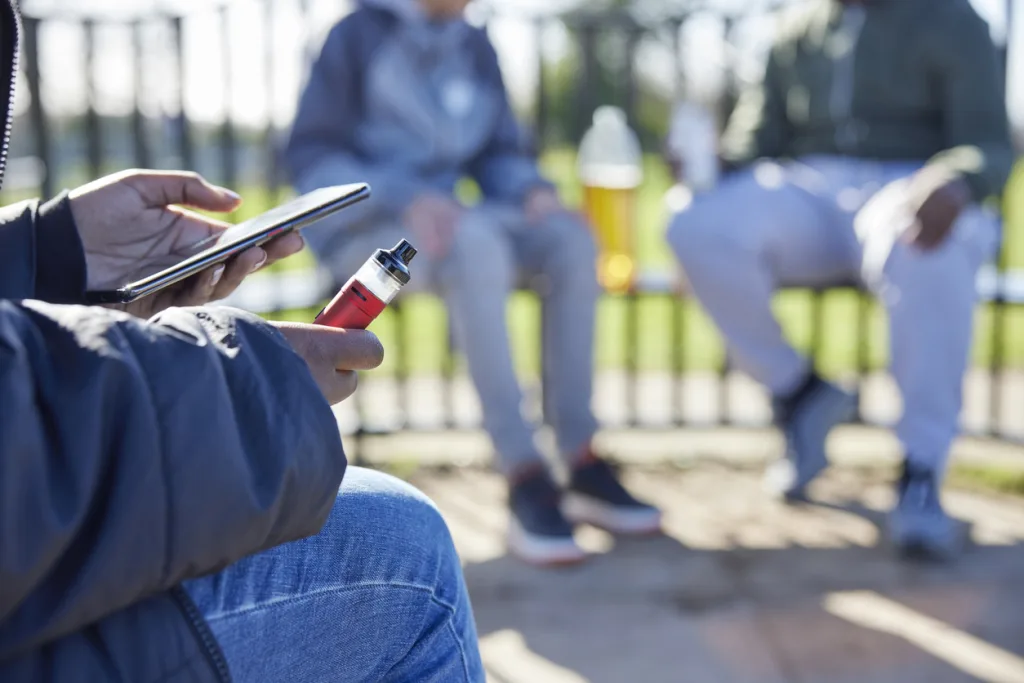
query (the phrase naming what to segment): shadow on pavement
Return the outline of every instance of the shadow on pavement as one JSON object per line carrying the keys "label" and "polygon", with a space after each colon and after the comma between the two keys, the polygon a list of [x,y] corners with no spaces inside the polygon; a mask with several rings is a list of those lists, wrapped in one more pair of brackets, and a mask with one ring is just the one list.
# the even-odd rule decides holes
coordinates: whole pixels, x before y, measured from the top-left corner
{"label": "shadow on pavement", "polygon": [[555,571],[529,567],[503,553],[504,500],[499,481],[485,473],[457,473],[422,484],[445,513],[463,557],[485,659],[493,682],[591,681],[598,683],[677,681],[722,682],[1024,681],[1024,503],[953,491],[945,497],[952,512],[972,525],[976,544],[950,565],[911,564],[897,560],[879,539],[888,485],[849,474],[830,475],[818,488],[820,503],[787,506],[762,497],[754,473],[712,467],[686,472],[631,472],[631,488],[666,509],[666,535],[647,539],[614,538],[590,529],[581,534],[597,554],[584,565]]}

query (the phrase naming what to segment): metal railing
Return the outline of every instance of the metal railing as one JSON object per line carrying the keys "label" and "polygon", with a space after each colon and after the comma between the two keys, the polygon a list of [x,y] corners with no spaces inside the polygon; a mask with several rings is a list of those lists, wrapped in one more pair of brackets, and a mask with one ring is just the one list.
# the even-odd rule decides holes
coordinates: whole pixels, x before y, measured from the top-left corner
{"label": "metal railing", "polygon": [[[12,165],[13,185],[49,196],[62,186],[126,166],[193,168],[228,186],[252,184],[263,187],[271,203],[287,189],[278,170],[277,151],[282,126],[269,107],[263,124],[239,125],[229,104],[238,89],[229,48],[235,3],[204,9],[208,35],[216,36],[220,62],[217,75],[189,72],[190,24],[195,14],[124,19],[93,17],[24,17],[23,65],[30,104],[15,125],[15,156],[37,161]],[[671,272],[646,272],[634,292],[609,298],[621,324],[604,327],[620,336],[622,352],[618,363],[605,363],[599,372],[597,405],[603,422],[634,428],[715,424],[763,424],[767,418],[766,396],[732,371],[726,360],[709,369],[706,363],[697,371],[687,361],[696,326],[704,324],[694,302],[684,296]],[[576,90],[558,95],[571,98],[572,122],[560,121],[571,143],[582,131],[601,96],[597,87],[601,69],[609,70],[608,57],[597,52],[603,36],[614,34],[623,39],[617,63],[617,102],[635,125],[643,86],[637,69],[639,49],[656,40],[673,58],[670,101],[684,92],[681,64],[683,27],[701,8],[640,21],[627,12],[554,18],[523,18],[541,46],[545,32],[557,27],[568,32],[580,67]],[[459,370],[458,355],[448,352],[429,373],[411,371],[404,304],[389,314],[395,332],[388,341],[389,355],[397,359],[388,372],[373,375],[349,418],[348,428],[359,434],[415,428],[449,429],[475,425],[478,412],[472,405],[472,393]],[[966,428],[972,433],[1008,439],[1024,439],[1024,374],[1010,350],[1024,344],[1024,327],[1019,316],[1024,288],[1003,263],[985,273],[979,283],[986,304],[988,352],[983,366],[972,367],[967,385]],[[335,285],[321,273],[305,269],[254,277],[231,302],[271,315],[319,305]],[[879,403],[892,403],[891,383],[871,359],[875,306],[870,297],[847,284],[841,288],[855,298],[855,355],[842,378],[865,389],[860,419],[878,423],[891,420],[894,412],[872,410]],[[261,41],[253,38],[245,54],[263,64],[262,93],[271,104],[296,93],[284,91],[276,77],[281,59],[309,53],[309,44],[299,40],[285,52],[274,38],[282,12],[307,8],[303,0],[264,0],[258,4]],[[102,115],[104,75],[98,67],[103,50],[130,65],[128,113]],[[542,151],[552,140],[551,65],[539,55],[531,126]],[[187,92],[194,79],[215,79],[226,103],[220,121],[202,122],[191,116]],[[827,339],[826,316],[834,291],[806,291],[808,348],[817,360]],[[68,48],[43,37],[57,24],[75,29],[81,37],[81,60],[74,63],[78,73],[44,68],[54,51]],[[667,357],[652,371],[644,361],[644,336],[653,306],[667,316]],[[85,98],[77,114],[59,114],[47,99],[47,85],[57,87],[71,78],[84,84]],[[131,37],[117,47],[101,41],[100,33],[112,25]],[[415,419],[416,408],[426,403],[442,408],[432,421]],[[536,375],[530,384],[537,418],[544,412]],[[728,38],[744,16],[721,16]],[[144,94],[157,90],[158,113],[147,112]],[[380,412],[395,413],[381,421]]]}

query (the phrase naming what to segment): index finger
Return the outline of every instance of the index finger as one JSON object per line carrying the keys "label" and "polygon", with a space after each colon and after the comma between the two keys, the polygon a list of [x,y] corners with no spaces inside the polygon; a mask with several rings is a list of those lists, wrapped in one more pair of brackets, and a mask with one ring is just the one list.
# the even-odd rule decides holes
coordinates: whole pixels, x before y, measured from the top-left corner
{"label": "index finger", "polygon": [[241,202],[240,196],[229,189],[213,185],[195,172],[146,170],[125,172],[122,182],[135,190],[146,204],[152,208],[160,208],[170,205],[183,205],[206,210],[224,212],[234,210]]}
{"label": "index finger", "polygon": [[[384,356],[383,346],[378,338],[371,331],[340,329],[325,326],[299,323],[276,323],[294,344],[296,339],[301,339],[307,354],[314,357],[321,362],[339,370],[369,370],[377,367],[382,363]],[[302,353],[304,349],[296,349]]]}

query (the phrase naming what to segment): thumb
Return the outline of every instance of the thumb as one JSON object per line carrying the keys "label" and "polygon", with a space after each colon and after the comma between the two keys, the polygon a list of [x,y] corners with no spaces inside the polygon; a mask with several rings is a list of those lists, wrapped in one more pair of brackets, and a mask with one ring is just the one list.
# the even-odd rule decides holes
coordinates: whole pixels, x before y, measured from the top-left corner
{"label": "thumb", "polygon": [[162,208],[169,205],[182,205],[209,211],[229,211],[235,209],[241,202],[241,198],[231,190],[210,184],[197,173],[182,171],[131,171],[121,181],[139,193],[148,208]]}

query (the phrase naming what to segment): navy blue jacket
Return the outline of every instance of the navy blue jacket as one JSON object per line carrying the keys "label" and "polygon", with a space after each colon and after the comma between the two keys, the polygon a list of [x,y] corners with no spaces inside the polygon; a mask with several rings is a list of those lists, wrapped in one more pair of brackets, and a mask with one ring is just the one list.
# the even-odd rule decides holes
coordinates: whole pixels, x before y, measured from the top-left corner
{"label": "navy blue jacket", "polygon": [[[319,531],[333,503],[346,465],[335,419],[304,363],[273,328],[251,315],[226,309],[171,309],[146,322],[106,309],[80,306],[85,280],[84,255],[66,196],[44,204],[29,202],[0,209],[0,682],[100,681],[188,683],[227,682],[231,677],[208,627],[179,585],[182,580],[210,573],[246,555]],[[9,0],[0,0],[0,115],[7,131],[17,50],[17,18]]]}

